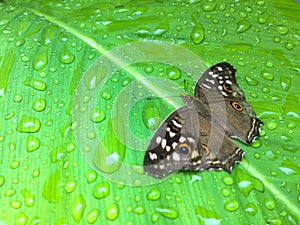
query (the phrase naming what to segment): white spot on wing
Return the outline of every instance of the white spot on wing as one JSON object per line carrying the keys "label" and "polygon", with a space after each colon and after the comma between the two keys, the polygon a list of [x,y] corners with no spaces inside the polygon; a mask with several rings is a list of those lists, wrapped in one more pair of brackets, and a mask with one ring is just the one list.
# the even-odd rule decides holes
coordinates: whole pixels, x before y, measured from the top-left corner
{"label": "white spot on wing", "polygon": [[170,152],[171,148],[170,146],[166,146],[166,148],[165,148],[167,152]]}
{"label": "white spot on wing", "polygon": [[233,83],[229,80],[224,81],[228,84],[232,84]]}
{"label": "white spot on wing", "polygon": [[149,156],[151,160],[156,160],[158,157],[156,153],[153,153],[149,152]]}
{"label": "white spot on wing", "polygon": [[169,135],[171,138],[175,137],[176,133],[169,131]]}
{"label": "white spot on wing", "polygon": [[174,142],[172,145],[172,148],[175,149],[178,143]]}
{"label": "white spot on wing", "polygon": [[179,154],[175,152],[174,154],[173,152],[173,159],[176,161],[180,161],[180,155]]}
{"label": "white spot on wing", "polygon": [[159,144],[161,141],[162,139],[159,135],[156,139],[156,143]]}
{"label": "white spot on wing", "polygon": [[182,136],[179,138],[179,142],[183,143],[184,142],[186,141],[186,138]]}
{"label": "white spot on wing", "polygon": [[177,121],[173,119],[172,122],[177,128],[182,128],[182,125],[177,122]]}
{"label": "white spot on wing", "polygon": [[167,140],[166,139],[162,139],[161,144],[161,145],[164,150],[167,144]]}

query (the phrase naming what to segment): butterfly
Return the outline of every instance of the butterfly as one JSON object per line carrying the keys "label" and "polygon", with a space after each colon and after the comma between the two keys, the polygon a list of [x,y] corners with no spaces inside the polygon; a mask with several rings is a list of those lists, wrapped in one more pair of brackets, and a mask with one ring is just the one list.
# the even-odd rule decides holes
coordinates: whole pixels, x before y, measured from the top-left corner
{"label": "butterfly", "polygon": [[252,106],[246,101],[243,91],[239,87],[236,81],[236,71],[234,67],[226,62],[221,62],[211,67],[203,73],[195,85],[193,97],[188,95],[181,97],[185,105],[171,113],[162,123],[154,134],[145,152],[143,165],[145,173],[158,178],[162,178],[170,174],[180,170],[202,171],[205,170],[224,170],[230,173],[237,162],[241,161],[243,156],[244,152],[231,138],[235,138],[246,144],[252,143],[255,138],[259,136],[259,132],[263,122],[257,118]]}

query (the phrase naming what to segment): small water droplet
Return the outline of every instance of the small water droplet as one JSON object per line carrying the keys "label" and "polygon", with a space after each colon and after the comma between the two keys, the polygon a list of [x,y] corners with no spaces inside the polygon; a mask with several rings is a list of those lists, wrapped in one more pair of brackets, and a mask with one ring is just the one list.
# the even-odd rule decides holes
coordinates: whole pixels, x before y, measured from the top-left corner
{"label": "small water droplet", "polygon": [[247,84],[253,86],[257,86],[258,85],[258,81],[254,79],[249,76],[244,77],[246,78],[246,80]]}
{"label": "small water droplet", "polygon": [[269,121],[265,123],[266,126],[269,130],[273,130],[277,128],[277,123],[274,121]]}
{"label": "small water droplet", "polygon": [[252,203],[247,203],[245,209],[246,213],[252,216],[255,216],[257,213],[257,209],[256,205],[255,205]]}
{"label": "small water droplet", "polygon": [[10,167],[11,169],[15,169],[19,167],[20,165],[20,161],[19,160],[15,160],[11,162]]}
{"label": "small water droplet", "polygon": [[101,109],[95,108],[95,110],[93,111],[91,111],[90,120],[96,123],[102,122],[106,117],[105,113]]}
{"label": "small water droplet", "polygon": [[68,64],[72,63],[75,59],[75,55],[68,50],[67,46],[64,45],[62,48],[61,52],[60,50],[59,58],[60,62],[65,63],[63,64]]}
{"label": "small water droplet", "polygon": [[270,72],[266,71],[262,71],[261,74],[261,75],[264,79],[272,81],[273,79],[274,81],[274,75]]}
{"label": "small water droplet", "polygon": [[39,99],[37,100],[33,103],[32,107],[35,111],[40,112],[44,110],[46,106],[46,101],[43,99]]}
{"label": "small water droplet", "polygon": [[205,36],[204,29],[202,25],[198,23],[196,23],[193,28],[192,32],[191,33],[191,40],[192,40],[194,44],[198,45],[199,44],[204,40]]}
{"label": "small water droplet", "polygon": [[22,211],[21,211],[17,214],[16,219],[16,225],[26,225],[28,220],[28,216]]}
{"label": "small water droplet", "polygon": [[21,208],[22,204],[22,202],[18,200],[13,200],[10,202],[10,206],[15,209],[17,209]]}
{"label": "small water droplet", "polygon": [[216,7],[216,3],[214,2],[206,2],[202,4],[201,3],[201,7],[203,11],[208,12],[213,11]]}
{"label": "small water droplet", "polygon": [[0,187],[4,185],[5,181],[5,177],[1,175],[0,176]]}
{"label": "small water droplet", "polygon": [[160,213],[163,216],[170,219],[176,219],[178,217],[178,213],[174,208],[166,206],[157,206],[156,209],[156,211]]}
{"label": "small water droplet", "polygon": [[239,207],[239,205],[237,201],[235,200],[231,200],[227,201],[224,205],[224,208],[228,211],[232,212],[237,210]]}
{"label": "small water droplet", "polygon": [[272,210],[276,207],[276,204],[274,200],[270,198],[267,198],[264,200],[264,204],[267,209]]}
{"label": "small water droplet", "polygon": [[99,210],[100,209],[95,208],[93,209],[88,213],[87,218],[88,223],[92,224],[95,223],[95,222],[98,218],[100,213]]}
{"label": "small water droplet", "polygon": [[231,176],[227,175],[226,175],[222,178],[222,182],[227,185],[232,185],[233,184],[233,180]]}
{"label": "small water droplet", "polygon": [[225,187],[226,188],[222,188],[221,191],[222,195],[226,197],[228,197],[231,193],[230,189]]}
{"label": "small water droplet", "polygon": [[106,217],[110,220],[112,221],[117,219],[117,218],[119,214],[119,208],[117,204],[115,203],[112,204],[107,208],[106,213]]}
{"label": "small water droplet", "polygon": [[172,80],[176,80],[180,78],[181,76],[181,71],[176,67],[170,67],[172,68],[167,68],[166,71],[168,78]]}
{"label": "small water droplet", "polygon": [[23,116],[19,122],[17,126],[17,131],[24,133],[24,132],[29,133],[33,133],[38,132],[41,126],[41,124],[38,118],[32,116],[28,116],[24,115]]}
{"label": "small water droplet", "polygon": [[35,202],[35,196],[32,194],[31,194],[29,190],[24,188],[24,189],[21,190],[21,194],[23,195],[25,204],[27,207],[31,207],[34,206]]}
{"label": "small water droplet", "polygon": [[26,142],[26,148],[27,152],[32,152],[36,150],[40,147],[40,140],[37,138],[31,135],[28,135]]}
{"label": "small water droplet", "polygon": [[156,188],[154,188],[150,190],[147,195],[147,199],[150,200],[154,201],[159,199],[161,195],[159,190]]}
{"label": "small water droplet", "polygon": [[97,178],[97,173],[96,172],[92,170],[88,170],[86,173],[86,177],[87,181],[88,184],[93,183]]}
{"label": "small water droplet", "polygon": [[134,213],[139,214],[144,214],[145,210],[143,206],[136,206],[134,209]]}
{"label": "small water droplet", "polygon": [[74,181],[68,181],[65,185],[65,191],[69,193],[73,192],[76,188],[77,186],[77,181],[73,180]]}
{"label": "small water droplet", "polygon": [[250,29],[251,27],[251,23],[250,25],[249,21],[245,20],[240,20],[239,22],[238,20],[236,32],[238,33],[242,33]]}
{"label": "small water droplet", "polygon": [[93,191],[92,193],[95,198],[97,199],[101,199],[107,197],[110,193],[110,188],[109,183],[105,182],[100,182],[98,183],[94,186]]}

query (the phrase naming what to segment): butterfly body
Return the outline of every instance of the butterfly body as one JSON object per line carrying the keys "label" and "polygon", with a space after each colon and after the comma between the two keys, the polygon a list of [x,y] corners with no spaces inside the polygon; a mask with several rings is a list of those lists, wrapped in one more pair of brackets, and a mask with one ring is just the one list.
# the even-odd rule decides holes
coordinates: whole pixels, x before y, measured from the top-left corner
{"label": "butterfly body", "polygon": [[225,62],[214,65],[209,69],[200,77],[195,86],[194,93],[194,97],[188,95],[182,96],[182,100],[186,105],[176,110],[165,120],[152,137],[144,157],[144,171],[149,175],[160,178],[179,170],[224,170],[230,173],[237,162],[241,161],[244,151],[236,145],[229,137],[234,137],[247,144],[251,143],[255,137],[259,136],[259,130],[263,123],[257,117],[250,104],[246,102],[243,92],[237,85],[235,77],[235,69],[228,63]]}

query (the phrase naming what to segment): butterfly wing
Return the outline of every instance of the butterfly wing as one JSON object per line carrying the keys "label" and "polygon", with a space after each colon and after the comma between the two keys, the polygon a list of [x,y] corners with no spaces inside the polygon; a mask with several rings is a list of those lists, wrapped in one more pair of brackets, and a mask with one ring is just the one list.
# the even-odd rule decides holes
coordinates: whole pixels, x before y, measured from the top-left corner
{"label": "butterfly wing", "polygon": [[[194,93],[195,98],[196,98],[208,105],[212,113],[212,118],[216,118],[220,124],[221,124],[228,135],[236,138],[247,144],[251,143],[255,137],[259,136],[259,130],[263,123],[256,116],[251,105],[246,100],[243,92],[239,87],[236,81],[236,76],[235,78],[236,71],[233,66],[226,62],[222,62],[213,66],[206,71],[204,73],[197,82],[195,86]],[[226,111],[224,112],[224,107]]]}
{"label": "butterfly wing", "polygon": [[155,133],[152,138],[146,151],[144,158],[144,170],[146,174],[160,178],[177,171],[180,170],[191,163],[191,157],[193,152],[196,147],[200,132],[199,131],[199,117],[196,110],[187,106],[185,106],[173,112],[161,125]]}

